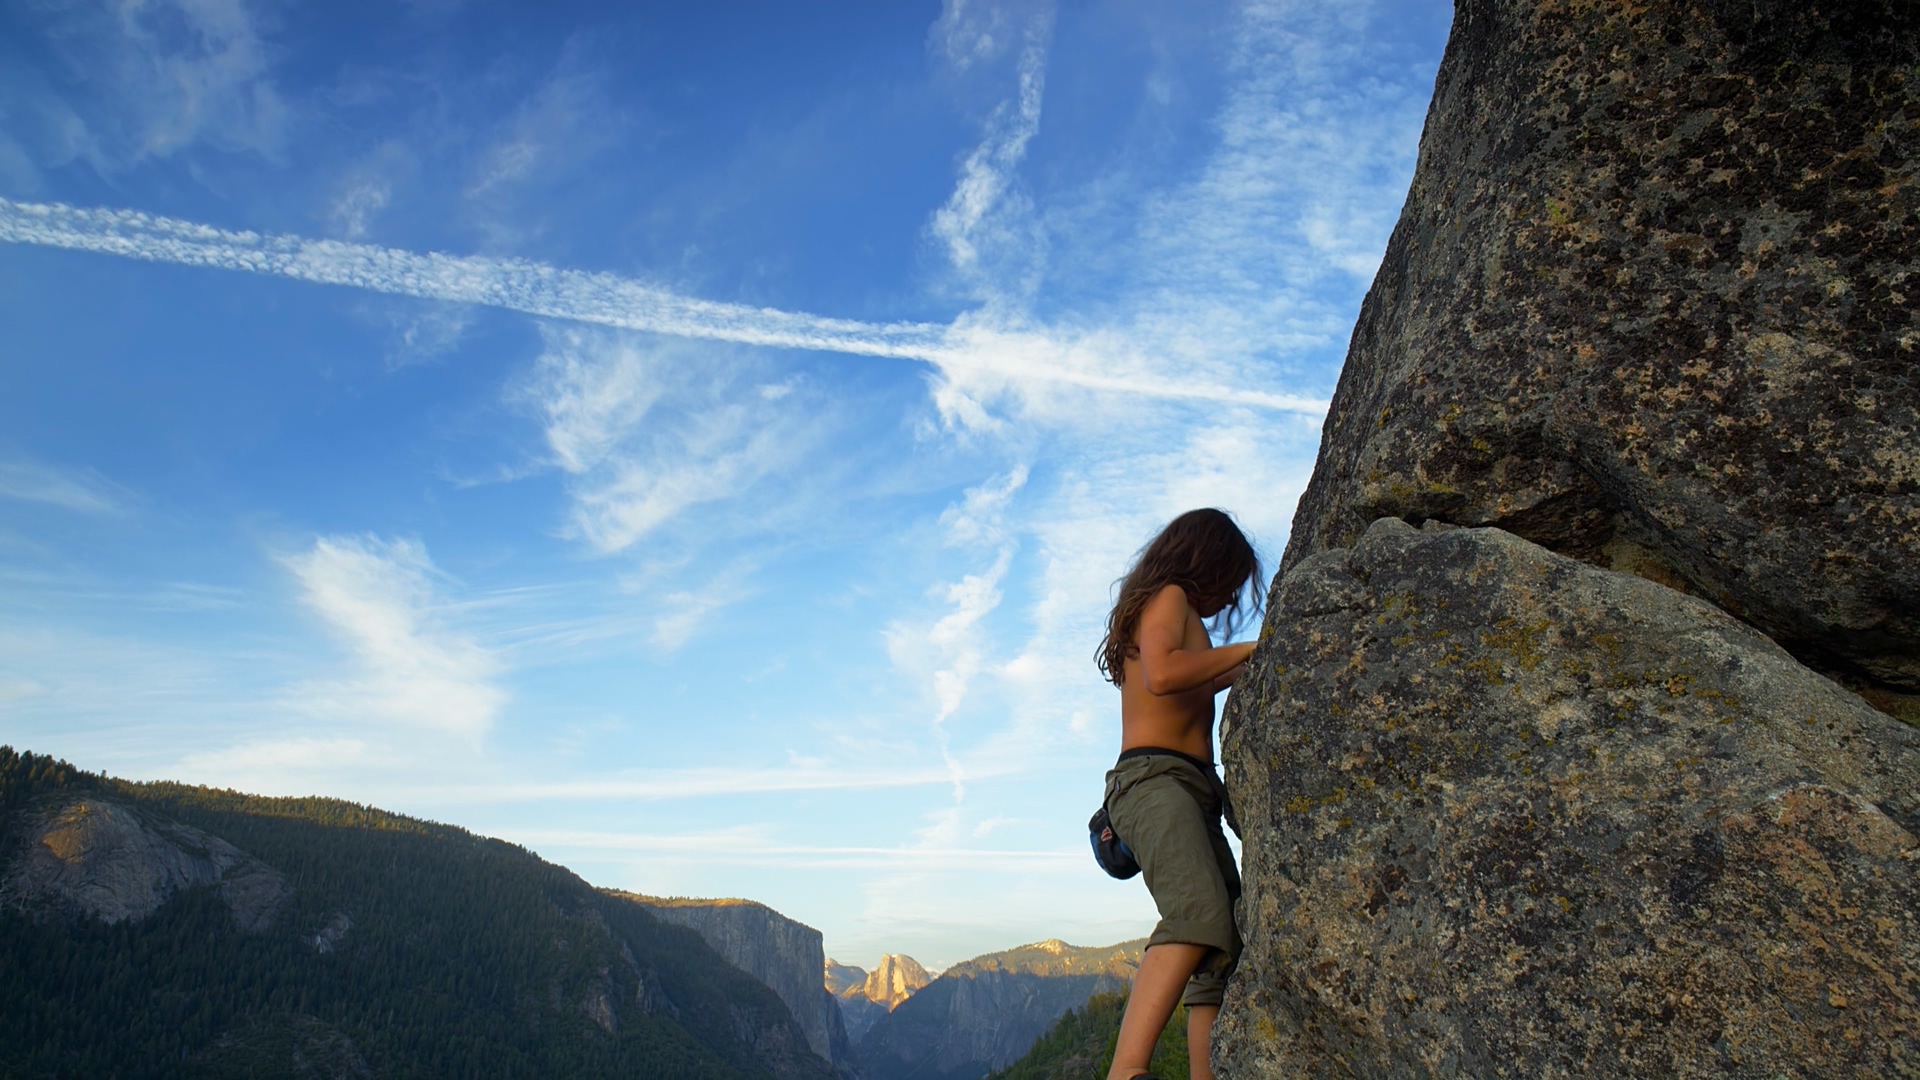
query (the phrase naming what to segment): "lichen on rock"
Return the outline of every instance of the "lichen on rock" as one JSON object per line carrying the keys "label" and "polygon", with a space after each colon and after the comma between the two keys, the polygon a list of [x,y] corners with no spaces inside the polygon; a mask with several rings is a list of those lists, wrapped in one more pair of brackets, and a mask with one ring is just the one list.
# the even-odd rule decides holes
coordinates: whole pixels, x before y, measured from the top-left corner
{"label": "lichen on rock", "polygon": [[1278,584],[1262,644],[1223,717],[1226,774],[1245,832],[1244,956],[1219,1026],[1217,1056],[1223,1077],[1913,1075],[1920,1032],[1920,733],[1874,710],[1711,604],[1631,575],[1593,568],[1494,528],[1415,528],[1386,518],[1352,546],[1304,559]]}

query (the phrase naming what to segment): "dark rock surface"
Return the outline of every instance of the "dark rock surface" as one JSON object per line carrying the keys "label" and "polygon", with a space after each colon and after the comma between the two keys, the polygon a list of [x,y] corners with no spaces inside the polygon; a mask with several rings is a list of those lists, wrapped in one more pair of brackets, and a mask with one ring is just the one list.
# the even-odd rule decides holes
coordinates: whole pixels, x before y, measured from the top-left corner
{"label": "dark rock surface", "polygon": [[1262,643],[1222,717],[1226,777],[1246,832],[1243,922],[1248,946],[1215,1037],[1222,1077],[1920,1076],[1920,733],[1878,712],[1711,604],[1646,580],[1567,559],[1498,529],[1415,528],[1392,519],[1376,522],[1356,545],[1299,561],[1275,588]]}
{"label": "dark rock surface", "polygon": [[177,822],[161,819],[115,802],[94,798],[82,798],[50,809],[28,824],[26,841],[0,880],[0,896],[22,910],[56,912],[71,917],[94,918],[109,924],[141,921],[183,889],[211,885],[226,904],[240,929],[254,933],[268,928],[291,893],[283,875],[224,840]]}
{"label": "dark rock surface", "polygon": [[1920,179],[1920,5],[1908,0],[1645,0],[1459,0],[1407,203],[1357,325],[1311,484],[1301,504],[1283,570],[1316,552],[1349,544],[1378,516],[1500,527],[1584,561],[1640,574],[1715,601],[1812,665],[1858,688],[1880,708],[1920,724]]}
{"label": "dark rock surface", "polygon": [[1067,1011],[1085,1005],[1094,994],[1127,988],[1139,961],[1144,939],[1103,948],[1075,947],[1056,939],[978,957],[952,966],[880,1019],[858,1044],[860,1058],[874,1080],[974,1080],[1018,1060]]}

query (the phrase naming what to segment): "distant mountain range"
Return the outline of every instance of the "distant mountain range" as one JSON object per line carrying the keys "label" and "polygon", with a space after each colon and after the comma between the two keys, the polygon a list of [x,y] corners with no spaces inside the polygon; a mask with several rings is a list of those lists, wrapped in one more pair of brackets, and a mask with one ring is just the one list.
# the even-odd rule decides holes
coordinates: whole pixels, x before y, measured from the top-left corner
{"label": "distant mountain range", "polygon": [[820,933],[754,901],[658,898],[598,889],[517,846],[336,799],[270,799],[168,783],[136,784],[82,772],[61,761],[0,749],[0,1076],[238,1077],[243,1076],[637,1076],[703,1080],[973,1080],[1016,1061],[1054,1021],[1098,992],[1126,987],[1143,943],[1088,950],[1053,940],[971,959],[934,977],[909,956],[888,954],[870,971],[824,958]]}
{"label": "distant mountain range", "polygon": [[1127,989],[1145,944],[1144,939],[1101,948],[1080,948],[1055,939],[978,957],[951,967],[878,1020],[857,1043],[858,1054],[872,1080],[973,1080],[1014,1063],[1067,1011],[1084,1006],[1095,993]]}
{"label": "distant mountain range", "polygon": [[85,773],[51,759],[0,747],[0,1066],[0,1077],[414,1076],[828,1080],[833,1075],[783,1001],[759,981],[724,960],[694,931],[662,921],[640,903],[608,895],[517,846],[358,805],[327,799],[268,799],[174,784],[131,784]]}

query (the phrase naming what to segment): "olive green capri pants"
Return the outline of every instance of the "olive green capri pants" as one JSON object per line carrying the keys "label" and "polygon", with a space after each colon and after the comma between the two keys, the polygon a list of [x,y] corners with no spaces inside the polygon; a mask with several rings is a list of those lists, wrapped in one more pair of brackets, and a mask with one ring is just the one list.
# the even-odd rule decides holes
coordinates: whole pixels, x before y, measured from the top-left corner
{"label": "olive green capri pants", "polygon": [[1240,874],[1221,827],[1223,814],[1232,822],[1224,786],[1207,764],[1177,752],[1141,749],[1125,753],[1106,777],[1106,806],[1113,830],[1134,854],[1161,917],[1148,940],[1148,947],[1174,942],[1207,946],[1209,951],[1185,989],[1182,1000],[1188,1006],[1220,1006],[1227,980],[1240,958],[1243,944],[1234,919],[1234,904],[1241,892]]}

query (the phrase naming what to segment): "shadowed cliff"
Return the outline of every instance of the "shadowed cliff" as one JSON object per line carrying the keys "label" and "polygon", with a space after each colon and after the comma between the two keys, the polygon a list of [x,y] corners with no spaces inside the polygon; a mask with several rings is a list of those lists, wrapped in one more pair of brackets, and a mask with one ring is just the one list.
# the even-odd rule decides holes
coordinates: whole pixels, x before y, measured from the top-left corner
{"label": "shadowed cliff", "polygon": [[663,920],[695,930],[721,957],[773,990],[785,1002],[804,1033],[811,1051],[822,1060],[840,1068],[852,1062],[849,1040],[836,1000],[822,987],[820,974],[825,964],[822,933],[756,902],[737,899],[658,898],[609,890],[609,894],[636,902]]}

